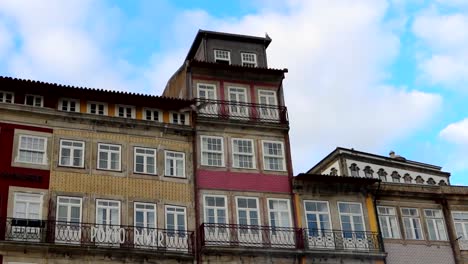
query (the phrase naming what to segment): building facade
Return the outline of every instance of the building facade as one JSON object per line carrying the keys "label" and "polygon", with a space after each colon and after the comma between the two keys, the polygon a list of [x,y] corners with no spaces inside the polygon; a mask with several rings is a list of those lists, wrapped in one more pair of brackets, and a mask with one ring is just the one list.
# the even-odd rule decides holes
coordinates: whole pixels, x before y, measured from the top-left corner
{"label": "building facade", "polygon": [[169,263],[192,263],[194,259],[194,223],[188,220],[195,217],[192,145],[193,131],[190,112],[180,110],[189,107],[193,102],[186,100],[63,86],[45,83],[0,77],[0,111],[1,121],[0,140],[2,149],[1,170],[1,222],[0,253],[4,263],[155,263],[162,258]]}

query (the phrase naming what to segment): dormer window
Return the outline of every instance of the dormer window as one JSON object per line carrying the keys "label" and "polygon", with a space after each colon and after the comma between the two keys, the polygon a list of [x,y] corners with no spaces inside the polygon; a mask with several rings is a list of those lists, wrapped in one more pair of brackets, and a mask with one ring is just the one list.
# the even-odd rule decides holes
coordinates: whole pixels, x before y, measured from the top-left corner
{"label": "dormer window", "polygon": [[102,115],[107,115],[107,105],[106,103],[92,102],[88,102],[87,112],[91,114]]}
{"label": "dormer window", "polygon": [[187,118],[186,113],[171,113],[170,118],[170,123],[182,125],[188,125],[188,116]]}
{"label": "dormer window", "polygon": [[25,105],[33,106],[38,107],[42,107],[43,105],[43,96],[35,95],[26,95],[25,98]]}
{"label": "dormer window", "polygon": [[354,163],[349,167],[349,168],[351,172],[351,176],[355,177],[359,177],[359,170],[360,170],[358,166]]}
{"label": "dormer window", "polygon": [[379,179],[384,182],[387,180],[386,175],[387,177],[387,172],[382,168],[381,167],[377,173],[379,175]]}
{"label": "dormer window", "polygon": [[395,183],[399,183],[401,178],[401,177],[397,171],[393,171],[395,172],[392,172],[391,177],[392,177],[392,181]]}
{"label": "dormer window", "polygon": [[255,53],[241,53],[242,66],[255,67],[257,67],[257,57]]}
{"label": "dormer window", "polygon": [[79,100],[73,99],[67,99],[63,98],[59,100],[59,105],[58,109],[62,111],[73,112],[79,112]]}
{"label": "dormer window", "polygon": [[214,52],[214,56],[215,62],[220,63],[227,64],[231,64],[230,56],[230,52],[225,50],[219,50],[215,49]]}
{"label": "dormer window", "polygon": [[373,172],[374,172],[370,166],[366,166],[364,169],[364,173],[366,178],[373,178]]}
{"label": "dormer window", "polygon": [[0,91],[0,103],[13,103],[14,101],[14,94],[11,92]]}
{"label": "dormer window", "polygon": [[116,110],[114,111],[116,111],[115,115],[119,117],[128,118],[135,118],[135,107],[133,106],[117,105]]}

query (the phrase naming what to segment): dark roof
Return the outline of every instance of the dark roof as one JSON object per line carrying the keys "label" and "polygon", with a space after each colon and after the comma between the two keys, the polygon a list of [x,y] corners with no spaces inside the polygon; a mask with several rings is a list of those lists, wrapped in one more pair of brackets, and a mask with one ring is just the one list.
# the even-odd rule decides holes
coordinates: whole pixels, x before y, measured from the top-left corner
{"label": "dark roof", "polygon": [[195,38],[187,55],[186,60],[192,59],[194,57],[203,38],[207,38],[224,40],[228,40],[241,42],[245,42],[263,44],[267,49],[272,40],[267,34],[265,37],[260,37],[244,35],[227,33],[223,32],[219,32],[203,30],[200,29],[197,34]]}
{"label": "dark roof", "polygon": [[189,106],[193,104],[193,100],[145,94],[122,91],[117,91],[94,88],[82,87],[45,82],[34,80],[23,79],[3,76],[0,76],[0,86],[4,90],[21,91],[53,94],[57,96],[69,96],[73,98],[86,98],[87,100],[98,101],[113,102],[123,104],[127,104],[138,105],[137,101],[144,104],[158,104],[156,108],[171,109],[175,109]]}
{"label": "dark roof", "polygon": [[339,184],[346,183],[358,185],[371,185],[373,184],[381,181],[380,179],[372,178],[357,177],[341,176],[336,176],[320,174],[313,174],[301,173],[292,179],[297,180],[312,182],[332,183],[336,183]]}
{"label": "dark roof", "polygon": [[240,71],[244,72],[247,70],[258,73],[271,73],[275,74],[279,73],[283,74],[288,72],[288,68],[280,69],[271,68],[259,67],[254,67],[239,65],[227,64],[223,64],[214,62],[210,62],[197,60],[190,60],[189,63],[190,66],[195,66],[208,68],[225,69],[233,71],[237,70]]}

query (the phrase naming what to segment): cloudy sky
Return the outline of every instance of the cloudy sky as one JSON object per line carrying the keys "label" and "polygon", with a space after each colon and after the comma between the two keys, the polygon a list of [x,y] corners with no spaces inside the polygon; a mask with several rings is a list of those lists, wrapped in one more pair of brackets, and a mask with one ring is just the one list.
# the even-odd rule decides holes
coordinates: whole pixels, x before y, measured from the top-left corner
{"label": "cloudy sky", "polygon": [[295,174],[305,171],[338,146],[385,155],[391,150],[409,159],[439,165],[452,174],[452,184],[468,184],[468,1],[462,0],[367,0],[287,0],[283,1],[255,0],[212,1],[116,0],[0,0],[0,75],[82,86],[147,93],[160,95],[168,78],[181,64],[198,29],[264,36],[266,31],[273,40],[268,50],[269,67],[290,69],[285,82],[285,95],[291,121],[291,136]]}

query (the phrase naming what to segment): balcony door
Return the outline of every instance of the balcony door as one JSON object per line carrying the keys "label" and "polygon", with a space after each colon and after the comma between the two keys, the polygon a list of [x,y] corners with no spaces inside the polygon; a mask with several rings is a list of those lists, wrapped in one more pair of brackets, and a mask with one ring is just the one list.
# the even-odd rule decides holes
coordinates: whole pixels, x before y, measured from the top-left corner
{"label": "balcony door", "polygon": [[204,198],[204,206],[205,240],[207,243],[222,244],[230,242],[229,230],[227,224],[227,202],[226,196],[214,195],[205,195]]}
{"label": "balcony door", "polygon": [[166,248],[170,250],[184,251],[188,251],[189,247],[188,243],[188,239],[186,213],[186,208],[178,206],[166,206]]}
{"label": "balcony door", "polygon": [[272,120],[277,120],[279,119],[279,115],[277,106],[278,106],[276,93],[275,91],[263,90],[259,90],[258,93],[260,108],[259,107],[260,117],[261,119]]}
{"label": "balcony door", "polygon": [[200,108],[199,112],[202,114],[211,115],[215,115],[219,114],[219,104],[215,102],[217,100],[216,91],[216,86],[211,84],[198,84],[197,88],[198,90],[198,97],[203,105]]}
{"label": "balcony door", "polygon": [[339,212],[342,230],[343,240],[343,247],[346,249],[368,249],[367,241],[364,224],[362,209],[362,205],[359,203],[342,202],[338,202]]}
{"label": "balcony door", "polygon": [[239,241],[243,244],[251,246],[262,246],[262,235],[261,230],[259,225],[260,221],[258,202],[258,198],[244,197],[237,197],[236,200],[237,207],[238,231]]}
{"label": "balcony door", "polygon": [[295,235],[291,225],[290,201],[287,199],[268,199],[268,207],[270,222],[270,226],[271,230],[270,235],[270,241],[273,247],[295,247]]}
{"label": "balcony door", "polygon": [[120,242],[120,201],[108,200],[96,200],[96,228],[94,237],[92,232],[91,237],[93,241],[99,244],[103,244],[111,246],[117,246]]}
{"label": "balcony door", "polygon": [[14,208],[14,218],[11,224],[11,229],[8,235],[12,240],[31,241],[40,241],[42,228],[43,228],[41,220],[42,214],[42,204],[43,194],[15,193]]}
{"label": "balcony door", "polygon": [[307,223],[307,228],[308,244],[310,248],[335,248],[335,243],[334,234],[331,229],[330,215],[328,202],[324,201],[304,201],[305,215]]}
{"label": "balcony door", "polygon": [[57,214],[56,218],[57,220],[55,230],[55,241],[58,243],[79,243],[81,239],[82,199],[77,197],[65,197],[57,196]]}
{"label": "balcony door", "polygon": [[135,202],[134,205],[134,241],[135,245],[141,247],[156,246],[157,241],[154,240],[153,237],[157,236],[156,227],[156,205],[151,203],[147,203]]}
{"label": "balcony door", "polygon": [[246,88],[238,87],[229,87],[230,114],[231,118],[238,119],[247,118],[249,117],[247,105],[247,95]]}

